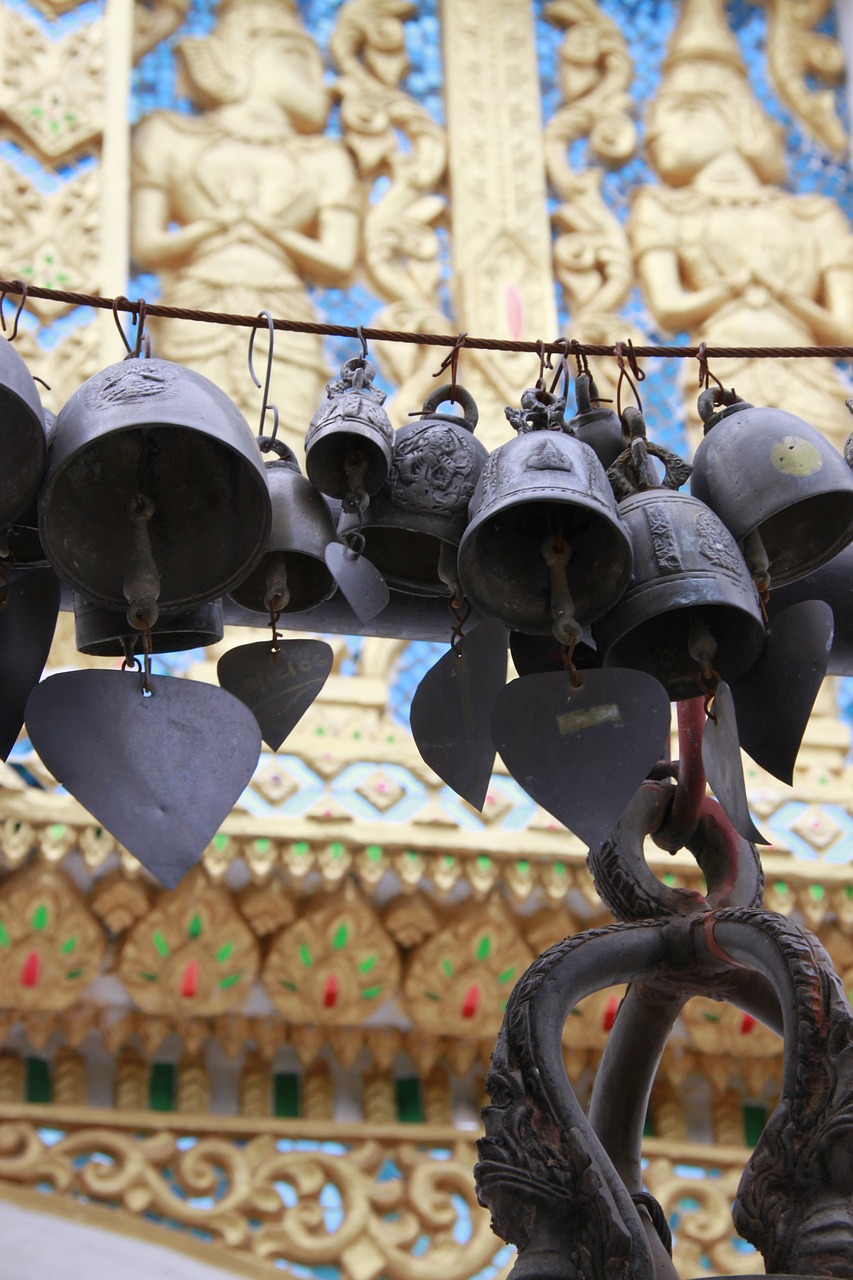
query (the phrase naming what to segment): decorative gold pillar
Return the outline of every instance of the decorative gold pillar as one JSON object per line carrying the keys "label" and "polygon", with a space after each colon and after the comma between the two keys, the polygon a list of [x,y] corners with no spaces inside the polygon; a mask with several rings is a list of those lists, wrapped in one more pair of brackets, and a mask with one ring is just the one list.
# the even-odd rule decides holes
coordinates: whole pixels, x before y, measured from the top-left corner
{"label": "decorative gold pillar", "polygon": [[22,1060],[18,1055],[3,1052],[0,1056],[0,1103],[15,1103],[23,1101],[24,1087],[24,1065]]}
{"label": "decorative gold pillar", "polygon": [[305,1070],[302,1081],[302,1099],[301,1112],[306,1119],[323,1120],[331,1120],[334,1115],[334,1085],[331,1069],[328,1063],[321,1059],[315,1059]]}
{"label": "decorative gold pillar", "polygon": [[202,1114],[208,1112],[210,1100],[210,1082],[206,1062],[202,1054],[187,1054],[178,1062],[176,1109],[182,1113]]}
{"label": "decorative gold pillar", "polygon": [[84,1058],[77,1050],[67,1045],[63,1045],[58,1048],[54,1057],[52,1069],[52,1100],[56,1106],[70,1105],[77,1106],[84,1105],[86,1100],[86,1070]]}
{"label": "decorative gold pillar", "polygon": [[391,1072],[386,1068],[371,1066],[364,1073],[362,1084],[362,1108],[364,1120],[368,1123],[391,1124],[396,1121],[396,1108],[394,1082]]}
{"label": "decorative gold pillar", "polygon": [[270,1064],[259,1051],[253,1050],[247,1054],[241,1070],[239,1088],[239,1103],[241,1114],[256,1118],[270,1115],[272,1110],[272,1078]]}
{"label": "decorative gold pillar", "polygon": [[148,1082],[149,1064],[137,1048],[125,1044],[119,1052],[116,1061],[114,1084],[114,1106],[120,1110],[146,1109],[148,1102]]}

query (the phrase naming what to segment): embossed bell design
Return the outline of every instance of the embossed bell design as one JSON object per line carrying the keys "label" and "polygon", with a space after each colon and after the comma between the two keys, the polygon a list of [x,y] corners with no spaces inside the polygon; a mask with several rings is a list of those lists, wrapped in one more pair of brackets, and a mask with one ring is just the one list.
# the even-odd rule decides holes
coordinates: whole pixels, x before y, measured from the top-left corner
{"label": "embossed bell design", "polygon": [[[97,657],[123,657],[129,661],[143,652],[141,632],[128,622],[125,612],[108,608],[99,603],[85,600],[75,593],[74,602],[76,646],[79,652]],[[222,639],[224,631],[223,613],[221,600],[214,600],[174,613],[161,613],[149,631],[149,654],[174,653],[216,644]]]}
{"label": "embossed bell design", "polygon": [[41,544],[57,573],[83,597],[115,609],[127,609],[127,617],[140,631],[154,625],[160,610],[177,612],[223,595],[245,579],[264,551],[271,522],[270,500],[262,457],[252,430],[231,400],[209,380],[175,363],[160,359],[132,358],[106,368],[85,382],[70,398],[57,417],[48,441],[48,471],[39,500]]}
{"label": "embossed bell design", "polygon": [[260,561],[244,581],[230,593],[232,599],[243,607],[259,613],[289,613],[307,611],[329,599],[336,589],[336,584],[324,560],[325,549],[335,538],[335,527],[330,509],[325,499],[301,473],[295,456],[285,445],[275,442],[274,447],[279,457],[265,466],[272,505],[272,525],[266,547]]}
{"label": "embossed bell design", "polygon": [[387,478],[392,452],[393,428],[384,409],[385,393],[372,385],[376,372],[375,366],[362,355],[344,362],[338,379],[327,384],[327,398],[312,417],[305,439],[307,477],[320,492],[342,500],[348,493],[364,491],[369,495],[375,493]]}
{"label": "embossed bell design", "polygon": [[754,407],[726,392],[722,408],[715,409],[721,394],[710,389],[699,396],[699,410],[706,432],[696,451],[690,491],[715,511],[740,544],[759,588],[781,586],[817,569],[844,548],[853,539],[853,475],[843,459],[819,431],[800,418],[779,409]]}
{"label": "embossed bell design", "polygon": [[5,529],[30,509],[35,501],[45,468],[47,451],[45,415],[34,380],[25,363],[9,341],[0,337],[0,455],[2,462],[0,473],[0,530]]}
{"label": "embossed bell design", "polygon": [[[420,594],[453,595],[457,593],[456,559],[458,546],[467,523],[469,503],[489,452],[473,435],[479,417],[474,399],[464,387],[447,385],[438,387],[425,399],[420,418],[401,427],[395,435],[392,462],[387,482],[372,499],[362,528],[366,556],[393,587]],[[463,415],[437,412],[446,401],[460,405]]]}
{"label": "embossed bell design", "polygon": [[[627,591],[618,603],[593,626],[593,636],[605,666],[628,667],[649,673],[663,685],[672,701],[690,698],[701,693],[700,677],[720,676],[729,682],[742,674],[758,659],[764,643],[765,631],[755,585],[734,537],[716,515],[697,498],[674,491],[690,475],[690,469],[676,454],[645,441],[645,424],[639,409],[627,408],[623,415],[631,436],[630,444],[608,473],[621,500],[618,511],[629,532],[633,548],[633,574]],[[645,454],[657,457],[667,468],[663,487],[659,487]]]}
{"label": "embossed bell design", "polygon": [[459,548],[459,577],[469,601],[485,615],[502,620],[509,629],[538,634],[553,633],[562,644],[571,645],[581,636],[581,628],[611,607],[626,588],[631,574],[631,547],[605,473],[593,450],[563,429],[565,401],[537,388],[523,393],[521,410],[507,409],[507,417],[520,434],[490,454],[469,506],[470,521]]}
{"label": "embossed bell design", "polygon": [[613,408],[601,402],[592,376],[587,370],[577,375],[575,386],[577,413],[567,424],[567,429],[578,439],[592,448],[605,470],[614,462],[624,449],[624,444],[621,421]]}

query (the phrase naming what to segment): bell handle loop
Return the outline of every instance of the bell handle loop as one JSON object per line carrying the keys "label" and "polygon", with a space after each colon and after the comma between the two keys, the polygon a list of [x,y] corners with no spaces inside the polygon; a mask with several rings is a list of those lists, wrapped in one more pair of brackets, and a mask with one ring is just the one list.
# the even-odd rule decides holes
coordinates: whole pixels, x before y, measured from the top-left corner
{"label": "bell handle loop", "polygon": [[536,391],[546,391],[545,370],[553,370],[553,365],[551,359],[550,352],[546,352],[544,341],[540,337],[536,343],[537,350],[539,361],[539,370],[535,385]]}
{"label": "bell handle loop", "polygon": [[[295,462],[294,454],[287,444],[283,441],[276,439],[274,435],[270,437],[261,435],[256,438],[261,453],[274,453],[276,457],[282,460]],[[270,406],[274,409],[276,406]]]}
{"label": "bell handle loop", "polygon": [[621,397],[623,382],[627,380],[633,392],[637,408],[642,412],[642,401],[636,384],[645,379],[645,373],[639,366],[632,342],[629,338],[628,343],[618,342],[614,343],[614,353],[619,371],[617,383],[617,415],[622,419]]}
{"label": "bell handle loop", "polygon": [[[259,434],[263,436],[266,416],[269,411],[273,414],[273,426],[270,441],[276,440],[279,423],[279,411],[277,406],[269,403],[269,394],[274,352],[275,330],[273,317],[268,310],[261,310],[257,318],[266,320],[269,334],[269,343],[263,389],[263,397],[259,423]],[[255,386],[260,388],[262,384],[255,372],[253,361],[253,351],[255,339],[259,326],[254,326],[251,331],[248,350],[248,369]]]}
{"label": "bell handle loop", "polygon": [[704,427],[704,434],[708,433],[715,424],[715,416],[719,408],[732,406],[747,403],[736,392],[734,388],[727,389],[720,386],[706,387],[700,394],[697,401],[697,408]]}
{"label": "bell handle loop", "polygon": [[438,369],[432,376],[437,379],[449,366],[451,373],[452,396],[449,398],[455,402],[458,389],[457,376],[458,358],[467,338],[467,330],[459,333],[450,352],[442,361]]}
{"label": "bell handle loop", "polygon": [[119,311],[129,311],[131,318],[131,323],[135,324],[138,316],[138,306],[122,294],[113,298],[112,311],[115,324],[128,356],[133,357],[138,354],[128,337],[119,317]]}
{"label": "bell handle loop", "polygon": [[457,404],[463,408],[464,426],[472,432],[476,429],[479,418],[478,408],[471,394],[462,386],[458,384],[454,387],[451,382],[438,387],[428,394],[424,401],[419,416],[435,412],[445,401]]}
{"label": "bell handle loop", "polygon": [[578,415],[589,414],[592,410],[592,398],[591,394],[592,376],[588,369],[578,373],[575,380],[575,395]]}

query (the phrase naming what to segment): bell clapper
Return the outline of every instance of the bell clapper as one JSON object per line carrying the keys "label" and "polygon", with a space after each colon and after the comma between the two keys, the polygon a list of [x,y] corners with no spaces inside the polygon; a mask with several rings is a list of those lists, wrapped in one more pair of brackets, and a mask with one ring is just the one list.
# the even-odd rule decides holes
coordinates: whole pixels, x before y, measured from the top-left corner
{"label": "bell clapper", "polygon": [[689,614],[688,641],[687,645],[690,656],[700,667],[699,684],[705,696],[705,716],[715,721],[713,711],[713,700],[721,678],[712,665],[718,648],[717,643],[708,627],[704,616],[701,610],[692,609]]}
{"label": "bell clapper", "polygon": [[757,591],[762,595],[769,590],[771,584],[770,565],[769,558],[758,529],[751,530],[742,540],[741,547],[751,575],[755,583]]}
{"label": "bell clapper", "polygon": [[132,501],[130,507],[131,533],[131,550],[122,589],[128,602],[127,619],[131,626],[142,631],[149,629],[157,621],[159,610],[157,603],[160,593],[160,576],[152,554],[148,525],[154,513],[154,506],[150,499],[138,494]]}
{"label": "bell clapper", "polygon": [[553,619],[552,632],[560,644],[572,651],[582,635],[582,628],[575,618],[574,603],[568,584],[565,570],[571,556],[571,548],[561,532],[545,538],[541,545],[541,553],[550,571],[551,613]]}
{"label": "bell clapper", "polygon": [[263,599],[264,606],[272,613],[282,611],[287,605],[291,596],[287,576],[287,559],[286,552],[280,551],[270,555],[266,576],[266,589]]}
{"label": "bell clapper", "polygon": [[461,601],[464,595],[463,589],[459,580],[457,564],[458,551],[456,546],[442,539],[439,551],[437,570],[439,579],[447,586],[453,599],[452,609]]}

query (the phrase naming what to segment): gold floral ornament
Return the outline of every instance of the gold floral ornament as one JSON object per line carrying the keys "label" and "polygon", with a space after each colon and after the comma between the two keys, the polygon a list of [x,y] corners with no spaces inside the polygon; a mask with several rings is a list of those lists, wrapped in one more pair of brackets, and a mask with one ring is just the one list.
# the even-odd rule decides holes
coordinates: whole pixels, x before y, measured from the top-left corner
{"label": "gold floral ornament", "polygon": [[212,885],[201,868],[194,870],[175,891],[162,893],[157,906],[132,929],[122,950],[117,972],[133,1000],[144,1012],[184,1017],[222,1014],[243,1002],[257,976],[260,956],[252,933],[233,905],[228,890]]}
{"label": "gold floral ornament", "polygon": [[384,931],[375,912],[351,883],[343,891],[328,899],[313,902],[298,921],[283,932],[272,945],[261,978],[274,1005],[292,1021],[340,1025],[359,1024],[399,989],[400,963],[397,948]]}
{"label": "gold floral ornament", "polygon": [[468,1038],[479,1038],[496,1034],[512,987],[534,958],[519,932],[511,914],[499,896],[494,895],[473,918],[469,907],[463,908],[449,925],[419,947],[411,957],[402,987],[407,1010],[418,1027],[433,1033]]}
{"label": "gold floral ornament", "polygon": [[0,892],[0,987],[5,1005],[20,1009],[63,1010],[79,999],[84,989],[97,975],[105,951],[102,931],[72,883],[61,873],[36,865],[12,877]]}

